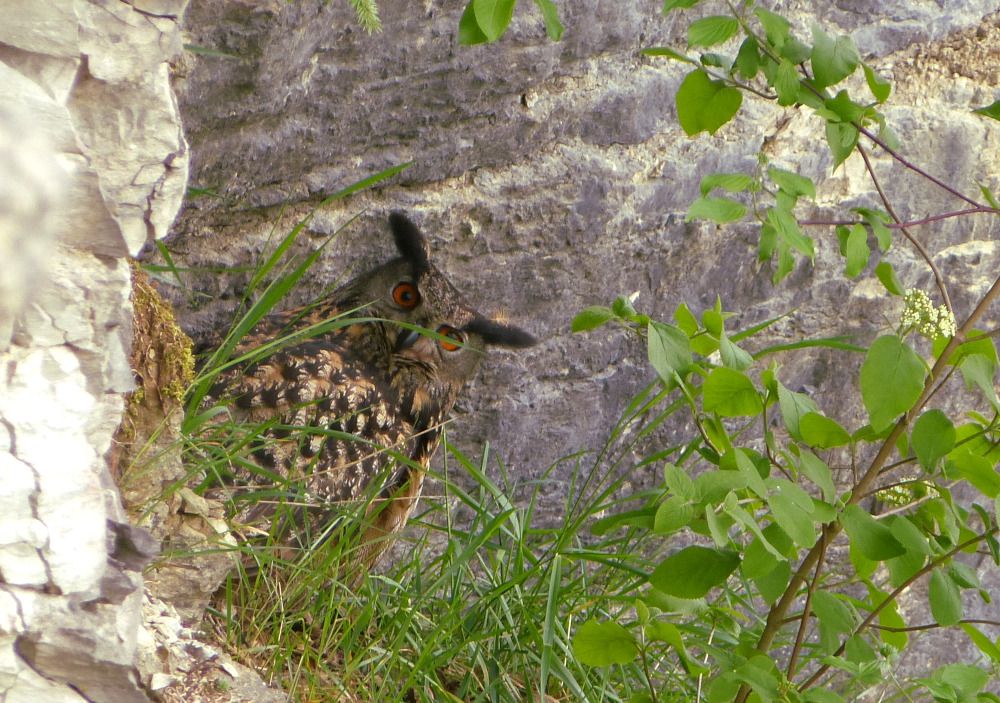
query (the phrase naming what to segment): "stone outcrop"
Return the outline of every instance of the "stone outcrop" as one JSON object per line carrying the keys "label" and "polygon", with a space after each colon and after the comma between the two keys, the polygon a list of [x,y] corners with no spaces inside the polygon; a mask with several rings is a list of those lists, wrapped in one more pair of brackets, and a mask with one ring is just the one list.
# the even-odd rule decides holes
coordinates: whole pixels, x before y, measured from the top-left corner
{"label": "stone outcrop", "polygon": [[130,526],[106,463],[113,435],[122,418],[123,394],[134,387],[128,357],[131,340],[130,269],[125,257],[137,254],[146,243],[165,235],[179,207],[187,180],[187,150],[169,80],[170,64],[181,48],[178,21],[187,0],[121,2],[58,0],[41,3],[0,2],[0,266],[0,558],[0,699],[7,703],[110,701],[125,703],[147,701],[148,677],[136,668],[137,643],[142,626],[142,570],[158,549],[148,532]]}

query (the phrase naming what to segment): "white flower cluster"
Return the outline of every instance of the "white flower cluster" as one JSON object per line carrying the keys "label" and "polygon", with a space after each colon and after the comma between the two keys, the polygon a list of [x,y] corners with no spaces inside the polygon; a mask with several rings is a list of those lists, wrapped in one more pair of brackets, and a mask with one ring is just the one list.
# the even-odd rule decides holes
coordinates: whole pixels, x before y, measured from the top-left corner
{"label": "white flower cluster", "polygon": [[903,329],[914,329],[920,334],[931,339],[938,337],[948,338],[953,336],[957,329],[954,316],[944,305],[935,308],[930,298],[924,291],[917,289],[908,289],[904,295],[904,301],[905,307],[902,315],[901,322]]}
{"label": "white flower cluster", "polygon": [[888,488],[881,489],[876,492],[877,499],[888,506],[897,507],[901,507],[906,506],[912,503],[920,497],[914,489],[912,485],[905,484],[901,485],[895,485]]}

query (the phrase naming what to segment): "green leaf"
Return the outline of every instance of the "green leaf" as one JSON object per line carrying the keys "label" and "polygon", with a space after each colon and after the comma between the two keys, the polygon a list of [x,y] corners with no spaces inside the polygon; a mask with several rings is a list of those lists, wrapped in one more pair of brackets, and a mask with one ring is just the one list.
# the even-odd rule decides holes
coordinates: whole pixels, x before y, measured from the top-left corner
{"label": "green leaf", "polygon": [[981,193],[992,208],[1000,210],[1000,202],[989,187],[982,183],[978,183]]}
{"label": "green leaf", "polygon": [[883,252],[887,251],[890,247],[892,242],[892,231],[885,225],[892,220],[889,215],[883,211],[867,208],[862,208],[858,207],[851,210],[860,214],[871,229],[879,245],[879,249]]}
{"label": "green leaf", "polygon": [[981,583],[975,569],[964,563],[953,560],[948,569],[949,577],[958,585],[960,589],[981,589]]}
{"label": "green leaf", "polygon": [[965,480],[989,498],[994,499],[1000,496],[1000,474],[989,459],[975,453],[965,445],[948,456],[947,473],[949,477],[959,477]]}
{"label": "green leaf", "polygon": [[635,660],[639,650],[632,634],[622,626],[613,622],[601,622],[591,619],[578,628],[573,637],[572,644],[574,654],[579,661],[589,666],[604,667],[616,664],[627,664]]}
{"label": "green leaf", "polygon": [[777,95],[777,101],[779,105],[784,106],[794,105],[798,102],[800,89],[800,79],[796,66],[786,58],[782,58],[774,75],[772,83]]}
{"label": "green leaf", "polygon": [[674,9],[685,9],[693,7],[702,0],[665,0],[662,11],[664,15]]}
{"label": "green leaf", "polygon": [[[979,692],[990,680],[990,675],[979,667],[963,664],[951,664],[937,668],[932,677],[946,684],[959,694],[957,699],[962,703],[973,700],[973,695]],[[974,700],[983,700],[980,697]],[[991,696],[994,701],[997,700]]]}
{"label": "green leaf", "polygon": [[564,28],[559,19],[557,9],[552,0],[534,0],[536,5],[542,13],[546,29],[547,36],[553,41],[559,41],[562,37],[564,33]]}
{"label": "green leaf", "polygon": [[813,25],[813,32],[814,43],[810,60],[816,87],[821,89],[839,82],[851,74],[857,67],[861,60],[853,41],[847,36],[840,36],[835,39],[829,37],[818,25]]}
{"label": "green leaf", "polygon": [[765,574],[752,579],[759,591],[762,598],[769,604],[774,604],[782,595],[790,580],[791,574],[791,564],[786,561],[778,563],[772,570]]}
{"label": "green leaf", "polygon": [[863,63],[863,68],[868,86],[872,94],[879,103],[883,103],[887,100],[891,93],[891,83],[877,75],[872,68]]}
{"label": "green leaf", "polygon": [[862,272],[867,265],[871,253],[867,241],[867,232],[863,225],[856,224],[851,227],[846,244],[846,262],[845,275],[849,278],[854,278]]}
{"label": "green leaf", "polygon": [[507,28],[512,18],[516,0],[471,0],[476,22],[489,42],[495,41],[500,38]]}
{"label": "green leaf", "polygon": [[580,332],[589,331],[594,329],[617,317],[610,308],[602,306],[591,306],[579,312],[572,321],[571,326],[571,331],[575,333]]}
{"label": "green leaf", "polygon": [[832,502],[836,496],[836,489],[832,478],[832,474],[826,463],[810,452],[806,451],[802,451],[799,458],[800,459],[799,468],[801,472],[821,490],[824,499],[828,502]]}
{"label": "green leaf", "polygon": [[699,330],[699,325],[696,317],[685,303],[680,303],[675,309],[674,314],[674,318],[679,326],[689,337],[693,337]]}
{"label": "green leaf", "polygon": [[996,120],[1000,120],[1000,100],[996,100],[990,105],[983,107],[974,109],[973,113],[989,117]]}
{"label": "green leaf", "polygon": [[[798,65],[804,63],[809,57],[813,48],[793,37],[789,37],[781,48],[780,53],[781,57],[786,59],[793,64]],[[809,91],[803,91],[799,93],[803,104],[809,105],[815,101],[815,95]]]}
{"label": "green leaf", "polygon": [[892,533],[889,527],[874,518],[866,511],[857,505],[852,504],[847,506],[841,516],[840,520],[846,531],[852,544],[868,559],[875,561],[881,561],[902,555],[906,550]]}
{"label": "green leaf", "polygon": [[726,497],[725,506],[727,512],[734,508],[739,515],[731,513],[738,522],[745,525],[756,537],[744,550],[741,573],[748,578],[754,579],[768,574],[781,562],[787,562],[793,546],[792,541],[776,523],[772,523],[761,530],[755,517],[740,507],[734,492]]}
{"label": "green leaf", "polygon": [[763,408],[760,395],[750,380],[743,373],[724,367],[720,367],[713,370],[705,380],[703,386],[703,402],[706,411],[715,412],[724,417],[752,416],[758,414]]}
{"label": "green leaf", "polygon": [[698,46],[707,47],[721,44],[735,35],[739,28],[737,18],[730,16],[710,16],[691,22],[688,28],[688,47]]}
{"label": "green leaf", "polygon": [[760,21],[764,29],[767,40],[771,44],[776,48],[780,50],[789,35],[790,29],[790,23],[783,17],[767,10],[762,7],[757,7],[754,12]]}
{"label": "green leaf", "polygon": [[716,546],[721,547],[728,545],[730,541],[729,532],[734,523],[731,517],[724,513],[716,512],[716,510],[709,508],[704,512],[705,522],[708,532]]}
{"label": "green leaf", "polygon": [[869,664],[875,661],[879,657],[875,651],[862,635],[854,635],[849,637],[845,644],[845,656],[848,661],[857,664]]}
{"label": "green leaf", "polygon": [[654,46],[640,50],[640,54],[647,56],[664,56],[684,63],[688,63],[696,66],[700,65],[696,60],[677,51],[669,47],[663,46]]}
{"label": "green leaf", "polygon": [[972,625],[967,623],[961,623],[960,626],[966,633],[980,651],[996,664],[1000,664],[1000,646]]}
{"label": "green leaf", "polygon": [[[745,551],[743,560],[741,564],[741,571],[747,578],[753,578],[765,575],[774,569],[779,562],[787,561],[787,557],[775,546],[771,544],[759,526],[757,518],[739,505],[735,493],[730,493],[726,498],[723,507],[726,513],[751,533],[755,535],[755,539]],[[776,531],[784,535],[780,528],[772,524]]]}
{"label": "green leaf", "polygon": [[810,446],[825,449],[845,445],[851,442],[851,437],[841,425],[832,419],[815,412],[808,412],[801,418],[799,428],[803,441]]}
{"label": "green leaf", "polygon": [[971,353],[962,358],[958,365],[968,388],[977,387],[994,407],[1000,412],[1000,402],[993,380],[996,370],[996,363],[987,354],[977,353]]}
{"label": "green leaf", "polygon": [[620,512],[595,520],[590,527],[591,533],[597,536],[602,536],[614,530],[624,526],[634,526],[646,530],[652,530],[654,522],[654,512],[651,507],[642,509]]}
{"label": "green leaf", "polygon": [[902,284],[898,278],[891,264],[885,261],[881,261],[875,268],[875,274],[879,280],[890,294],[898,296],[902,296],[904,291]]}
{"label": "green leaf", "polygon": [[789,211],[776,207],[767,210],[766,220],[776,231],[781,240],[788,245],[811,259],[814,259],[814,250],[813,241],[802,233],[801,229],[793,215]]}
{"label": "green leaf", "polygon": [[816,194],[815,186],[812,180],[808,178],[787,170],[775,167],[769,167],[768,172],[768,176],[781,190],[794,198],[803,197],[814,199]]}
{"label": "green leaf", "polygon": [[[880,640],[899,651],[905,650],[910,638],[905,630],[907,624],[899,612],[897,600],[890,600],[879,613],[879,624],[883,627],[879,632]],[[881,591],[869,583],[868,586],[871,602],[880,602],[885,601],[889,594]]]}
{"label": "green leaf", "polygon": [[743,489],[747,487],[747,477],[734,471],[711,470],[697,476],[694,480],[694,484],[698,497],[698,505],[713,505],[721,501],[730,491]]}
{"label": "green leaf", "polygon": [[724,366],[741,371],[749,367],[753,364],[753,357],[747,352],[731,341],[728,336],[723,333],[719,340],[719,351]]}
{"label": "green leaf", "polygon": [[802,488],[786,479],[769,479],[771,490],[765,499],[776,522],[787,535],[799,546],[808,548],[815,544],[817,536],[813,519],[813,501]]}
{"label": "green leaf", "polygon": [[702,196],[707,196],[714,188],[720,188],[730,192],[741,192],[749,189],[753,184],[753,179],[748,175],[740,173],[713,173],[707,175],[701,179],[700,190]]}
{"label": "green leaf", "polygon": [[926,538],[920,530],[912,521],[905,517],[889,518],[890,531],[904,547],[905,553],[886,561],[890,576],[890,583],[896,588],[923,568],[926,562],[926,558],[930,553],[930,548]]}
{"label": "green leaf", "polygon": [[691,599],[703,597],[713,588],[725,582],[728,577],[740,564],[740,559],[737,553],[694,545],[685,548],[667,558],[659,564],[650,577],[650,581],[655,588],[666,594],[682,598]]}
{"label": "green leaf", "polygon": [[722,335],[724,331],[724,320],[732,316],[732,313],[724,312],[722,308],[721,298],[717,296],[716,301],[713,307],[705,310],[702,314],[702,324],[709,333],[717,337]]}
{"label": "green leaf", "polygon": [[775,663],[766,655],[759,654],[752,657],[734,671],[735,675],[749,686],[764,703],[780,700],[781,690],[780,674],[777,670]]}
{"label": "green leaf", "polygon": [[740,448],[736,448],[722,456],[720,467],[727,470],[734,466],[738,472],[747,479],[746,484],[756,495],[763,498],[766,494],[767,488],[763,478],[755,463],[751,460],[746,451]]}
{"label": "green leaf", "polygon": [[688,222],[697,219],[706,219],[721,224],[732,222],[743,218],[746,212],[746,207],[737,201],[727,198],[700,197],[691,203],[685,218]]}
{"label": "green leaf", "polygon": [[[970,355],[981,355],[985,357],[989,378],[991,378],[999,361],[997,351],[992,339],[981,330],[974,329],[967,334],[969,340],[959,345],[948,360],[948,364],[961,365]],[[935,340],[934,351],[935,355],[940,355],[943,351],[948,339]]]}
{"label": "green leaf", "polygon": [[858,130],[852,124],[828,121],[825,129],[827,142],[834,158],[834,169],[846,160],[854,150],[858,140]]}
{"label": "green leaf", "polygon": [[801,439],[800,425],[802,416],[811,412],[818,412],[819,408],[813,400],[807,395],[789,390],[778,381],[778,393],[779,405],[785,425],[792,437],[796,439]]}
{"label": "green leaf", "polygon": [[943,411],[937,409],[933,409],[922,414],[914,423],[911,434],[911,444],[921,466],[930,472],[934,469],[938,461],[952,451],[955,445],[956,433],[953,423]]}
{"label": "green leaf", "polygon": [[847,90],[840,90],[835,97],[824,100],[823,108],[818,112],[827,119],[847,123],[856,121],[862,118],[866,111],[864,107],[851,99]]}
{"label": "green leaf", "polygon": [[688,474],[681,468],[673,464],[667,463],[664,468],[664,482],[669,490],[674,494],[685,498],[689,500],[695,500],[698,496],[694,482]]}
{"label": "green leaf", "polygon": [[485,43],[489,41],[489,39],[480,27],[476,19],[474,8],[474,0],[470,0],[460,20],[459,27],[459,43],[463,45],[473,45]]}
{"label": "green leaf", "polygon": [[678,90],[676,100],[678,119],[682,128],[689,137],[704,131],[708,131],[711,135],[733,118],[742,104],[742,95],[739,90],[727,86],[721,81],[713,81],[705,71],[697,70],[690,73],[684,80]]}
{"label": "green leaf", "polygon": [[812,607],[822,627],[832,634],[837,635],[852,632],[856,624],[854,616],[850,608],[839,598],[830,592],[819,589],[813,594]]}
{"label": "green leaf", "polygon": [[941,568],[934,570],[931,575],[928,594],[931,612],[934,618],[938,624],[945,627],[955,625],[962,619],[963,607],[959,588],[947,575]]}
{"label": "green leaf", "polygon": [[876,433],[889,427],[901,415],[912,408],[922,392],[926,370],[922,359],[896,335],[887,335],[879,338],[872,344],[862,365],[860,376],[862,399],[869,414],[871,426]]}
{"label": "green leaf", "polygon": [[912,553],[925,557],[931,555],[931,549],[926,537],[911,519],[905,516],[895,516],[890,523],[890,529],[892,533],[900,542],[904,546],[908,553]]}
{"label": "green leaf", "polygon": [[664,382],[671,383],[674,379],[674,374],[683,375],[688,369],[693,361],[688,337],[682,330],[675,326],[654,321],[649,323],[647,330],[647,350],[650,363]]}
{"label": "green leaf", "polygon": [[670,534],[688,525],[694,517],[695,513],[694,507],[685,499],[680,496],[670,496],[658,506],[654,519],[653,532],[662,535]]}
{"label": "green leaf", "polygon": [[740,76],[747,80],[751,79],[756,76],[760,65],[760,61],[759,46],[755,38],[751,36],[746,38],[742,43],[735,59],[734,66]]}

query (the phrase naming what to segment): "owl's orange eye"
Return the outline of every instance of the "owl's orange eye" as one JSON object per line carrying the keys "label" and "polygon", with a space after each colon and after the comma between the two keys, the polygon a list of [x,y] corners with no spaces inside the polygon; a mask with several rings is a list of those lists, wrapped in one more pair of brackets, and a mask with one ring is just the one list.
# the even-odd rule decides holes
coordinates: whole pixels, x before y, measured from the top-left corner
{"label": "owl's orange eye", "polygon": [[394,302],[403,309],[412,309],[418,305],[421,301],[421,297],[415,283],[404,281],[397,284],[392,291],[392,297]]}
{"label": "owl's orange eye", "polygon": [[455,340],[455,343],[444,339],[439,340],[440,345],[445,351],[452,352],[458,350],[465,341],[464,335],[458,330],[448,325],[442,325],[437,329],[437,333],[451,340]]}

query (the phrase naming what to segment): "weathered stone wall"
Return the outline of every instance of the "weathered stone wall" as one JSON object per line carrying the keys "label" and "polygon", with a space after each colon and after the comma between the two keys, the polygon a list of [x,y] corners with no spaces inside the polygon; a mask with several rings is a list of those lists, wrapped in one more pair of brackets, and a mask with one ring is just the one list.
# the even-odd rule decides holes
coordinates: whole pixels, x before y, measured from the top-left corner
{"label": "weathered stone wall", "polygon": [[[540,17],[529,2],[518,8],[510,33],[496,46],[460,47],[455,39],[460,8],[448,2],[381,1],[385,31],[370,37],[356,26],[347,2],[209,3],[192,6],[186,24],[193,43],[229,55],[197,56],[177,84],[188,136],[193,146],[193,185],[212,193],[187,202],[171,241],[177,257],[191,266],[230,267],[254,262],[274,232],[282,234],[320,197],[387,166],[413,160],[412,166],[388,185],[328,207],[309,226],[315,241],[363,213],[329,248],[298,299],[309,297],[350,271],[385,257],[390,249],[383,222],[388,209],[410,210],[430,235],[436,259],[475,305],[502,307],[544,340],[534,351],[495,354],[466,398],[453,433],[471,447],[488,438],[520,478],[536,476],[560,456],[597,445],[628,398],[650,374],[637,349],[612,332],[571,337],[568,322],[579,308],[638,290],[640,308],[664,318],[682,301],[699,311],[721,297],[741,325],[797,308],[796,314],[773,332],[782,337],[851,333],[872,338],[887,318],[870,271],[856,287],[843,280],[833,231],[816,231],[820,249],[815,266],[802,264],[782,287],[771,286],[769,268],[755,263],[755,232],[749,227],[716,228],[682,221],[702,174],[715,170],[751,170],[761,148],[778,164],[797,169],[819,183],[815,218],[876,201],[858,162],[834,172],[809,115],[748,101],[741,116],[713,138],[688,139],[677,127],[672,99],[685,67],[636,53],[644,46],[683,42],[679,12],[663,18],[650,3],[588,0],[561,8],[566,34],[559,44],[547,40]],[[969,113],[969,107],[992,102],[998,78],[998,2],[951,2],[945,11],[935,2],[854,3],[843,0],[821,9],[804,2],[781,3],[797,32],[807,37],[813,18],[833,32],[851,32],[869,61],[896,83],[888,113],[909,158],[968,191],[995,171],[1000,141],[996,124]],[[918,233],[951,271],[960,313],[991,280],[999,248],[988,219],[949,221]],[[206,293],[181,318],[196,335],[225,325],[248,274],[211,271],[187,280]],[[875,162],[901,215],[915,217],[959,204],[876,154]],[[808,354],[785,371],[792,382],[814,386],[829,384],[827,356]],[[907,285],[928,287],[929,271],[907,247],[899,246],[889,255]],[[842,392],[831,410],[855,413]]]}
{"label": "weathered stone wall", "polygon": [[[276,233],[283,234],[321,197],[388,166],[411,160],[414,165],[389,183],[326,208],[309,225],[310,245],[362,213],[328,249],[296,300],[307,299],[346,274],[390,255],[384,215],[397,207],[411,212],[430,236],[436,261],[475,305],[502,308],[544,340],[530,352],[494,353],[461,404],[450,438],[474,453],[487,439],[519,482],[536,478],[562,456],[599,446],[630,396],[652,377],[639,347],[614,330],[572,337],[568,322],[580,308],[638,290],[640,309],[665,319],[681,301],[701,311],[720,295],[740,326],[795,310],[770,332],[772,342],[842,333],[870,341],[894,316],[870,270],[855,284],[843,280],[834,232],[817,230],[816,264],[801,263],[784,285],[772,287],[769,266],[756,263],[756,233],[748,226],[718,228],[682,221],[704,172],[752,170],[759,152],[816,180],[820,196],[807,216],[820,218],[877,202],[860,164],[853,160],[836,173],[807,111],[784,111],[749,100],[740,116],[713,138],[688,139],[677,127],[672,98],[686,67],[636,53],[645,46],[683,43],[681,13],[663,18],[655,1],[591,0],[558,3],[567,34],[559,44],[548,41],[534,5],[521,2],[510,31],[496,46],[459,47],[456,37],[462,2],[381,0],[385,31],[371,37],[358,28],[346,1],[232,2],[194,4],[185,23],[192,43],[222,53],[193,55],[176,83],[192,154],[194,186],[206,193],[187,202],[170,244],[179,263],[210,270],[184,275],[205,296],[183,305],[182,320],[196,335],[224,327],[249,275],[228,269],[253,263]],[[1000,23],[997,0],[837,1],[824,5],[794,0],[778,4],[802,37],[815,19],[830,31],[851,33],[869,63],[895,83],[887,113],[908,158],[966,191],[976,192],[976,178],[997,185],[1000,133],[996,123],[970,114],[969,108],[994,101],[1000,74]],[[1000,250],[994,223],[983,218],[945,221],[917,232],[949,277],[960,317],[994,279]],[[857,398],[843,383],[844,356],[819,352],[780,358],[783,379],[791,386],[819,389],[826,411],[852,427],[864,418]],[[960,205],[876,152],[874,163],[901,217],[914,218]],[[909,248],[897,245],[889,256],[907,286],[931,288],[930,271]],[[545,481],[543,510],[562,511],[570,462]],[[983,324],[995,327],[999,312],[992,310]],[[658,479],[652,466],[639,482]]]}
{"label": "weathered stone wall", "polygon": [[119,2],[57,0],[42,3],[1,0],[0,5],[0,276],[0,701],[8,702],[147,701],[135,663],[142,613],[142,568],[157,548],[146,534],[129,526],[105,460],[122,414],[122,394],[133,387],[127,356],[131,336],[130,273],[125,256],[136,254],[147,241],[164,236],[180,205],[187,177],[187,150],[169,80],[169,63],[181,48],[177,21],[187,0]]}

